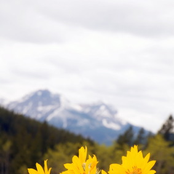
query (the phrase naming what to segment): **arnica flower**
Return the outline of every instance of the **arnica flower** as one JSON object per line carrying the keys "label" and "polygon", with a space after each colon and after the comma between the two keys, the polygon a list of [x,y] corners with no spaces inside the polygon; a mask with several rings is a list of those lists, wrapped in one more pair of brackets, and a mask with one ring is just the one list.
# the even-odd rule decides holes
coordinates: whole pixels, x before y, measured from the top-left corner
{"label": "arnica flower", "polygon": [[50,167],[48,171],[47,162],[47,160],[45,160],[44,163],[44,170],[40,164],[36,163],[36,166],[37,170],[30,168],[28,170],[29,174],[50,174],[51,169]]}
{"label": "arnica flower", "polygon": [[97,159],[95,155],[92,158],[89,154],[89,157],[86,161],[87,153],[87,147],[81,147],[79,150],[79,157],[75,156],[73,156],[72,161],[72,163],[63,164],[65,165],[63,166],[68,170],[61,173],[62,174],[94,174],[98,173],[98,171],[96,167],[97,163],[98,163]]}
{"label": "arnica flower", "polygon": [[121,165],[117,164],[111,164],[109,170],[109,174],[155,174],[156,172],[155,170],[151,170],[151,169],[154,165],[156,161],[152,161],[148,162],[150,157],[150,153],[148,153],[143,159],[142,151],[139,151],[138,153],[138,148],[137,146],[133,146],[130,151],[127,152],[127,156],[125,157],[124,155],[122,158],[122,163]]}

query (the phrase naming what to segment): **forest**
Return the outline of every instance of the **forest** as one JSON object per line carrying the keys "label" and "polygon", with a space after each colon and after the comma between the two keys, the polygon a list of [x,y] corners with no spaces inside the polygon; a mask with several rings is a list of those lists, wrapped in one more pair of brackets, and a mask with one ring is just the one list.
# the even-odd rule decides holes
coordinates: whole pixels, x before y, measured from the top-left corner
{"label": "forest", "polygon": [[159,174],[173,173],[174,169],[174,143],[173,124],[174,120],[172,116],[169,117],[156,134],[151,134],[145,135],[145,132],[143,128],[139,131],[138,135],[135,137],[131,127],[109,146],[103,144],[99,144],[92,140],[75,134],[62,129],[59,129],[49,125],[45,122],[39,122],[30,118],[25,117],[21,114],[17,114],[2,107],[0,107],[0,174],[28,174],[27,168],[35,168],[36,162],[43,164],[44,159],[48,159],[48,166],[52,167],[51,174],[58,174],[65,170],[64,164],[72,161],[71,160],[73,155],[78,155],[78,149],[82,146],[87,146],[88,150],[88,154],[92,155],[95,154],[99,162],[98,165],[99,169],[104,169],[106,172],[111,163],[121,163],[121,157],[126,155],[126,153],[134,144],[138,146],[139,150],[142,150],[144,155],[150,152],[151,156],[151,160],[156,160],[156,163],[153,169]]}

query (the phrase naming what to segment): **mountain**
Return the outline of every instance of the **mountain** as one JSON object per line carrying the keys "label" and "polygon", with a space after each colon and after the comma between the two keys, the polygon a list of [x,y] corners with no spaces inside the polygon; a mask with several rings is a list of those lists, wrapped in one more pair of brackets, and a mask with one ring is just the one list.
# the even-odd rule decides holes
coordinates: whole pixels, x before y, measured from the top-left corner
{"label": "mountain", "polygon": [[102,102],[91,104],[74,104],[69,101],[62,96],[58,94],[53,94],[47,90],[39,90],[25,96],[21,99],[17,101],[13,101],[6,105],[7,109],[13,110],[18,113],[24,114],[25,116],[33,118],[40,121],[46,121],[50,124],[56,127],[66,129],[75,133],[83,135],[85,137],[89,137],[94,140],[100,143],[111,144],[117,137],[131,126],[136,133],[138,132],[140,128],[132,125],[129,123],[121,119],[117,115],[117,111],[113,107]]}

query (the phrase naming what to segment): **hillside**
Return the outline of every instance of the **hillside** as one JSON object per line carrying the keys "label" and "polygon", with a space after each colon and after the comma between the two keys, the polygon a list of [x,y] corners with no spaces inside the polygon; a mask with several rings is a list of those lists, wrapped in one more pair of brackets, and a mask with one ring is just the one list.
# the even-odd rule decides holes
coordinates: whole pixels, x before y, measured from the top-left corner
{"label": "hillside", "polygon": [[92,140],[84,138],[80,135],[76,135],[66,130],[56,128],[47,124],[46,122],[41,123],[33,119],[24,117],[23,115],[17,114],[4,108],[0,107],[0,161],[1,167],[0,173],[3,173],[3,171],[10,174],[17,174],[17,170],[21,168],[21,166],[34,166],[36,161],[40,161],[40,160],[47,151],[49,149],[54,149],[55,145],[59,144],[63,144],[68,142],[73,143],[79,143],[79,147],[83,142],[87,142],[92,145],[95,143]]}

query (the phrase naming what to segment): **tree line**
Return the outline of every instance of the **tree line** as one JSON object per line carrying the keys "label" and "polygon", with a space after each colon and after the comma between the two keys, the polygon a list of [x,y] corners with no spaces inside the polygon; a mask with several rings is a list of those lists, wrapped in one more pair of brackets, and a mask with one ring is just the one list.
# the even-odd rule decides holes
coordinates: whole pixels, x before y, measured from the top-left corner
{"label": "tree line", "polygon": [[136,137],[131,127],[121,135],[109,146],[99,144],[92,140],[75,134],[63,129],[59,129],[49,125],[45,122],[42,123],[30,118],[25,117],[21,114],[17,114],[2,107],[0,107],[0,174],[27,174],[27,168],[35,168],[35,163],[37,162],[43,165],[43,160],[48,159],[48,166],[52,167],[51,174],[58,174],[65,170],[63,164],[70,162],[73,155],[78,155],[78,150],[82,145],[87,146],[89,154],[97,156],[99,162],[98,165],[99,169],[109,170],[108,167],[110,163],[121,163],[121,157],[125,155],[128,149],[135,144],[139,146],[139,150],[143,150],[144,155],[150,152],[151,154],[151,159],[156,160],[156,164],[154,168],[158,173],[162,174],[173,173],[174,169],[174,144],[173,123],[174,121],[172,116],[169,117],[156,134],[146,134],[142,127]]}

